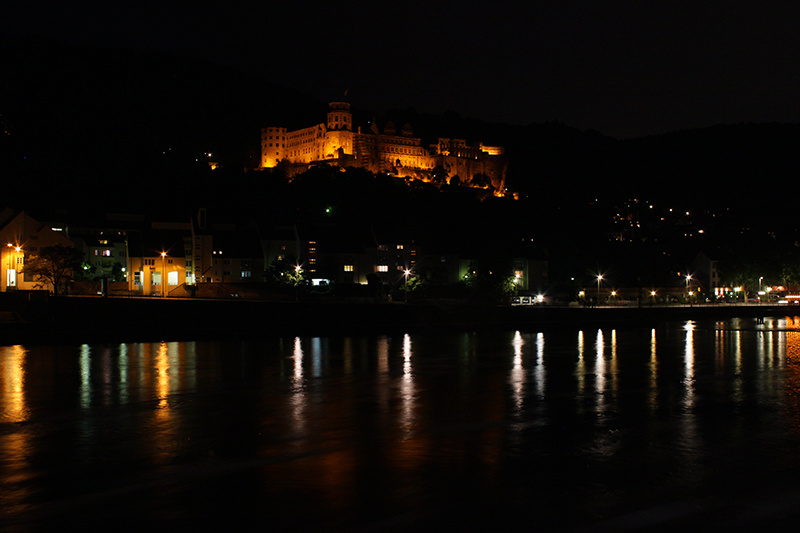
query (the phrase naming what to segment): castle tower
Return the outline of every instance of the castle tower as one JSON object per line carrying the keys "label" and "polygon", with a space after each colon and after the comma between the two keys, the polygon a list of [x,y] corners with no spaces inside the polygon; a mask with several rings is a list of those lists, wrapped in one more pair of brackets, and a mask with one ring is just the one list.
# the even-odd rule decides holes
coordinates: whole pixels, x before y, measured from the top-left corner
{"label": "castle tower", "polygon": [[331,102],[329,111],[327,115],[327,130],[325,134],[325,141],[322,152],[323,159],[337,159],[342,155],[353,155],[354,151],[352,124],[352,115],[350,111],[350,104],[345,102]]}
{"label": "castle tower", "polygon": [[330,102],[330,109],[327,115],[327,128],[329,131],[338,130],[352,131],[352,115],[350,111],[350,104],[345,102]]}
{"label": "castle tower", "polygon": [[282,159],[286,158],[286,128],[274,127],[262,129],[261,140],[261,167],[266,168],[274,168]]}

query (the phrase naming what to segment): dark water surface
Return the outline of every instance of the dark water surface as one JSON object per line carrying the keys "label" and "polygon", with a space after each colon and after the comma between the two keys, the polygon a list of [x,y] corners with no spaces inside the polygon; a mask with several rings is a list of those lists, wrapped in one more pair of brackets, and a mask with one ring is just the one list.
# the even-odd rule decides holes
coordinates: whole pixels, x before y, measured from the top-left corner
{"label": "dark water surface", "polygon": [[143,524],[155,529],[198,528],[385,531],[475,529],[507,530],[520,524],[530,531],[663,530],[694,526],[747,530],[762,528],[795,530],[800,504],[800,318],[776,318],[759,325],[751,319],[664,324],[654,329],[639,327],[508,332],[307,338],[270,338],[256,341],[0,347],[0,529],[34,530],[78,524],[84,529],[129,529]]}

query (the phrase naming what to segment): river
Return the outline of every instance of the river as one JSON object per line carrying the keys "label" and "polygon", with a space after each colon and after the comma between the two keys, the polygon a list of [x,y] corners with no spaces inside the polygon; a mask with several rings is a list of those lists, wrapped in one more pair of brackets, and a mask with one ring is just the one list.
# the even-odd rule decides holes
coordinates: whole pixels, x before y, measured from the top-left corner
{"label": "river", "polygon": [[535,531],[672,531],[679,526],[734,530],[791,529],[800,513],[800,317],[776,317],[763,320],[689,321],[584,329],[563,326],[546,330],[313,337],[268,337],[243,341],[1,346],[0,357],[0,529],[27,531],[77,524],[83,529],[241,529],[286,527],[294,531],[365,531],[510,529],[518,524]]}

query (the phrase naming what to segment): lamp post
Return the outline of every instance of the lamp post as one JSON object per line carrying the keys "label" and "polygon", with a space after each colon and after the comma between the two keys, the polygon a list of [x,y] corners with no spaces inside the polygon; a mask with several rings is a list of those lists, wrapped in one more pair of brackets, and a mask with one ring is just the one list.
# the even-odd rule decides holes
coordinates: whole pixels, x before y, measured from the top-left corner
{"label": "lamp post", "polygon": [[11,242],[6,245],[11,250],[8,250],[8,268],[6,276],[6,290],[16,289],[17,285],[17,274],[16,263],[18,260],[18,254],[21,250],[21,246],[14,246]]}
{"label": "lamp post", "polygon": [[408,297],[408,278],[410,274],[410,270],[406,269],[404,271],[404,279],[405,277],[404,284],[404,291],[405,303],[407,303]]}
{"label": "lamp post", "polygon": [[299,301],[299,277],[301,273],[301,266],[296,264],[295,268],[295,272],[296,274],[294,282],[295,288],[296,298],[296,302]]}
{"label": "lamp post", "polygon": [[[12,257],[11,250],[8,250],[8,264],[6,278],[6,289],[8,292],[10,285],[11,278],[12,262]],[[10,242],[7,245],[8,248],[12,248],[13,246]]]}
{"label": "lamp post", "polygon": [[597,279],[597,304],[599,307],[600,303],[600,283],[604,277],[600,274],[598,274]]}
{"label": "lamp post", "polygon": [[167,253],[162,251],[161,253],[162,261],[162,289],[161,287],[162,296],[163,298],[166,294],[166,287],[165,289],[166,281],[166,257]]}
{"label": "lamp post", "polygon": [[686,292],[687,298],[689,293],[689,288],[690,282],[692,278],[690,274],[687,274],[685,278],[686,280]]}

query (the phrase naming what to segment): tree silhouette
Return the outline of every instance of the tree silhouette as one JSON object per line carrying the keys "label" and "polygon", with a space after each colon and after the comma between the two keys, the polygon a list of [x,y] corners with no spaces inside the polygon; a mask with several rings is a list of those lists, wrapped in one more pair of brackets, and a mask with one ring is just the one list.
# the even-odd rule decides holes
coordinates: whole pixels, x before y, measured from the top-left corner
{"label": "tree silhouette", "polygon": [[38,254],[26,257],[23,269],[23,273],[31,275],[38,283],[36,287],[41,288],[52,286],[54,294],[64,294],[64,285],[66,281],[73,278],[75,270],[81,267],[82,255],[80,251],[71,247],[65,247],[59,244],[54,246],[42,247]]}

